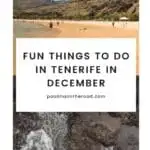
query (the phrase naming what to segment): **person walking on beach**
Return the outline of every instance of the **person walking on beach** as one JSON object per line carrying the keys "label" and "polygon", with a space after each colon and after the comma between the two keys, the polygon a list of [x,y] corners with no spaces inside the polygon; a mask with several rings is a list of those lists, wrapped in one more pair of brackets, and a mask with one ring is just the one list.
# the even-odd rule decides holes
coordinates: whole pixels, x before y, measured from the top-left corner
{"label": "person walking on beach", "polygon": [[112,25],[114,29],[115,26],[115,22],[113,20]]}
{"label": "person walking on beach", "polygon": [[58,27],[60,23],[58,22],[60,21],[57,21],[57,25]]}
{"label": "person walking on beach", "polygon": [[50,20],[49,27],[51,30],[53,28],[53,24]]}

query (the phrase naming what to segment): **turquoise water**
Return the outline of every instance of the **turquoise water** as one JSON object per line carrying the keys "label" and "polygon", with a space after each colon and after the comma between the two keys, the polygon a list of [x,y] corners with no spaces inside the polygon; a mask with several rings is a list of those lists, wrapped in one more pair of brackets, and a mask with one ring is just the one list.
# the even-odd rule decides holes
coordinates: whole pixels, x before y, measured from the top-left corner
{"label": "turquoise water", "polygon": [[53,37],[59,34],[61,32],[57,29],[52,29],[52,30],[47,27],[43,26],[44,25],[30,23],[24,22],[18,22],[14,21],[14,33],[15,37],[46,37],[44,36],[49,37]]}

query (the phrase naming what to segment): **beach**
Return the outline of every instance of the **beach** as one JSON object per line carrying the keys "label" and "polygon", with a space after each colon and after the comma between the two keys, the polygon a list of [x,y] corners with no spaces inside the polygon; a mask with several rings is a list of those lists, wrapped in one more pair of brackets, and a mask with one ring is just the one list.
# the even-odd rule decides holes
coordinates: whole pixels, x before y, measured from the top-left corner
{"label": "beach", "polygon": [[[68,38],[81,37],[89,38],[102,37],[108,37],[106,38],[113,37],[137,37],[138,35],[138,22],[115,22],[115,25],[113,29],[112,24],[112,22],[102,21],[81,21],[55,20],[23,20],[19,19],[21,20],[14,20],[14,32],[16,35],[16,37],[22,37],[22,35],[26,37],[26,36],[31,37],[64,37]],[[53,29],[50,29],[49,27],[49,23],[52,22],[53,22]],[[59,22],[59,26],[58,27],[57,22]]]}

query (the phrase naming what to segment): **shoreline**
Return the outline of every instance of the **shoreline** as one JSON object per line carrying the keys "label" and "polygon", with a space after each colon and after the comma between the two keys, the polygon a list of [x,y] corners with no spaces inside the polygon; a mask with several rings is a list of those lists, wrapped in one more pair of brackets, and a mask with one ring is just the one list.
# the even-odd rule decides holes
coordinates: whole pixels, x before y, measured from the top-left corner
{"label": "shoreline", "polygon": [[14,30],[13,28],[14,32],[13,30],[14,34],[14,37],[21,37],[19,38],[28,37],[42,37],[40,36],[44,35],[44,37],[57,37],[60,33],[62,31],[58,28],[53,28],[53,30],[49,29],[48,26],[45,25],[41,23],[33,23],[33,20],[32,22],[30,21],[14,21]]}
{"label": "shoreline", "polygon": [[[112,21],[98,21],[92,20],[94,21],[90,20],[82,20],[78,21],[74,20],[57,20],[55,19],[51,20],[37,19],[35,20],[31,19],[33,20],[29,19],[12,19],[15,21],[28,22],[40,24],[46,26],[48,26],[49,22],[51,21],[55,23],[59,21],[59,22],[63,23],[72,24],[90,25],[101,26],[108,26],[112,27]],[[116,28],[127,29],[133,29],[138,30],[139,26],[139,22],[137,21],[115,21],[115,26]]]}

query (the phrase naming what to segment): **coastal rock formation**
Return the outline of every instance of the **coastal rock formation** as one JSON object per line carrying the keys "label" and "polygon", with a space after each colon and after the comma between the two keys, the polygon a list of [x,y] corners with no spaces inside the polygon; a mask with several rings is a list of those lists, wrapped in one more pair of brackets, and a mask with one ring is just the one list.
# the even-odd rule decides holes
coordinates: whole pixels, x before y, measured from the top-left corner
{"label": "coastal rock formation", "polygon": [[44,150],[138,150],[139,148],[139,133],[138,120],[137,113],[100,113],[96,112],[90,113],[85,112],[85,113],[53,113],[15,113],[14,130],[14,150],[33,150],[36,146],[38,149],[36,150],[43,150],[42,148],[45,147]]}
{"label": "coastal rock formation", "polygon": [[139,129],[137,127],[133,126],[128,126],[124,125],[120,128],[120,132],[118,136],[116,148],[118,150],[139,150]]}
{"label": "coastal rock formation", "polygon": [[[127,125],[123,125],[124,123],[122,122],[123,118],[121,117],[125,115],[124,113],[119,113],[123,115],[120,117],[113,117],[108,114],[110,113],[75,113],[69,121],[70,127],[69,141],[70,140],[69,146],[69,150],[112,150],[132,150],[130,149],[138,150],[138,127],[132,126],[132,124]],[[133,115],[134,114],[135,116],[135,113],[131,114]]]}

